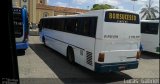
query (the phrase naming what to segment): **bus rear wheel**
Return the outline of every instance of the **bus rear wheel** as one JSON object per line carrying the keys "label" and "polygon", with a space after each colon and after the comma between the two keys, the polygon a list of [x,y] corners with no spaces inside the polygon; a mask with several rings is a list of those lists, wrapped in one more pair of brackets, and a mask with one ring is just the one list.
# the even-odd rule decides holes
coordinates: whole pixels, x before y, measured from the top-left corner
{"label": "bus rear wheel", "polygon": [[44,35],[42,39],[44,45],[46,46],[45,39]]}
{"label": "bus rear wheel", "polygon": [[68,47],[67,52],[67,57],[69,62],[73,64],[75,61],[74,57],[74,53],[72,47]]}

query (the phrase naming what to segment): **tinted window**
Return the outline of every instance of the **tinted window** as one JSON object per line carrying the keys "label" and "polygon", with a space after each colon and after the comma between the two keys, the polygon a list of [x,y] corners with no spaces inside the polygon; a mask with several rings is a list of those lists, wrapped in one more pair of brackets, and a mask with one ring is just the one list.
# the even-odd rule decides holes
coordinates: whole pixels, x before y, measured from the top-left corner
{"label": "tinted window", "polygon": [[66,21],[66,28],[67,32],[75,33],[77,31],[78,25],[78,19],[74,18],[67,18]]}
{"label": "tinted window", "polygon": [[141,33],[152,34],[158,34],[158,23],[143,23],[142,21],[141,26]]}
{"label": "tinted window", "polygon": [[47,19],[43,19],[43,27],[46,28],[47,28]]}
{"label": "tinted window", "polygon": [[93,37],[97,36],[96,35],[97,22],[97,17],[92,17],[90,23],[91,21],[90,31],[90,35]]}
{"label": "tinted window", "polygon": [[45,19],[41,19],[43,20],[42,23],[44,28],[47,28],[56,30],[66,32],[77,34],[91,37],[95,37],[96,31],[97,21],[97,17],[75,17],[77,18],[71,17],[73,18],[55,18]]}
{"label": "tinted window", "polygon": [[58,29],[58,30],[63,31],[64,31],[65,21],[65,19],[61,18],[59,19],[57,19],[55,23]]}
{"label": "tinted window", "polygon": [[84,18],[83,21],[83,28],[82,26],[83,30],[83,34],[87,36],[90,36],[90,25],[91,27],[90,22],[90,18]]}
{"label": "tinted window", "polygon": [[97,22],[97,18],[95,17],[85,17],[87,18],[83,18],[82,23],[82,27],[81,25],[82,31],[81,33],[86,36],[95,37],[96,31]]}
{"label": "tinted window", "polygon": [[15,33],[15,37],[21,37],[23,34],[23,29],[22,16],[22,10],[18,8],[14,8],[13,11],[13,20]]}

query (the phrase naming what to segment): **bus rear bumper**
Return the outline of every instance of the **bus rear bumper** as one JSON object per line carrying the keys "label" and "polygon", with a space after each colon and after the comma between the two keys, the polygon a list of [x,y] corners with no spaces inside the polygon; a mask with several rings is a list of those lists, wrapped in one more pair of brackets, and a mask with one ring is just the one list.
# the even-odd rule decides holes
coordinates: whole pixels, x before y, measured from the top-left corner
{"label": "bus rear bumper", "polygon": [[106,63],[102,64],[98,63],[95,63],[95,71],[98,72],[112,72],[124,70],[133,69],[138,68],[138,63],[139,65],[138,61],[134,61],[132,62],[117,63]]}
{"label": "bus rear bumper", "polygon": [[26,43],[16,43],[16,50],[22,49],[23,50],[27,49],[29,44],[27,43],[29,42],[24,42]]}

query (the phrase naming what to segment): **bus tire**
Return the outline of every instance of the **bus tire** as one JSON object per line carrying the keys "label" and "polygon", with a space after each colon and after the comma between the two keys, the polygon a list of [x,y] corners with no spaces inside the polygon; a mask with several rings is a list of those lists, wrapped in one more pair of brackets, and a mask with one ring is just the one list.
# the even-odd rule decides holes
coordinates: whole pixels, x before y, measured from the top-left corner
{"label": "bus tire", "polygon": [[16,50],[16,52],[17,56],[24,55],[25,55],[25,49],[18,49],[20,50]]}
{"label": "bus tire", "polygon": [[67,49],[67,57],[69,62],[73,64],[75,61],[73,48],[69,46]]}
{"label": "bus tire", "polygon": [[46,47],[45,39],[44,35],[42,38],[43,45],[44,44]]}

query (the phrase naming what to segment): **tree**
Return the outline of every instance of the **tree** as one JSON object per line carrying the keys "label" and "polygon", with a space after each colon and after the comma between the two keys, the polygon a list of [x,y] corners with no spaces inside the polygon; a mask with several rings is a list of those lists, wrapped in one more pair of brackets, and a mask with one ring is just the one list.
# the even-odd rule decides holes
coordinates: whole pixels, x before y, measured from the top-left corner
{"label": "tree", "polygon": [[96,10],[105,9],[109,9],[116,8],[114,6],[106,4],[94,4],[92,9],[90,10]]}
{"label": "tree", "polygon": [[156,17],[156,13],[160,13],[158,11],[158,7],[156,6],[152,7],[153,2],[150,0],[149,1],[148,5],[147,3],[146,6],[146,7],[141,9],[140,13],[143,14],[141,18],[142,20],[145,16],[146,18],[147,19],[155,19]]}

